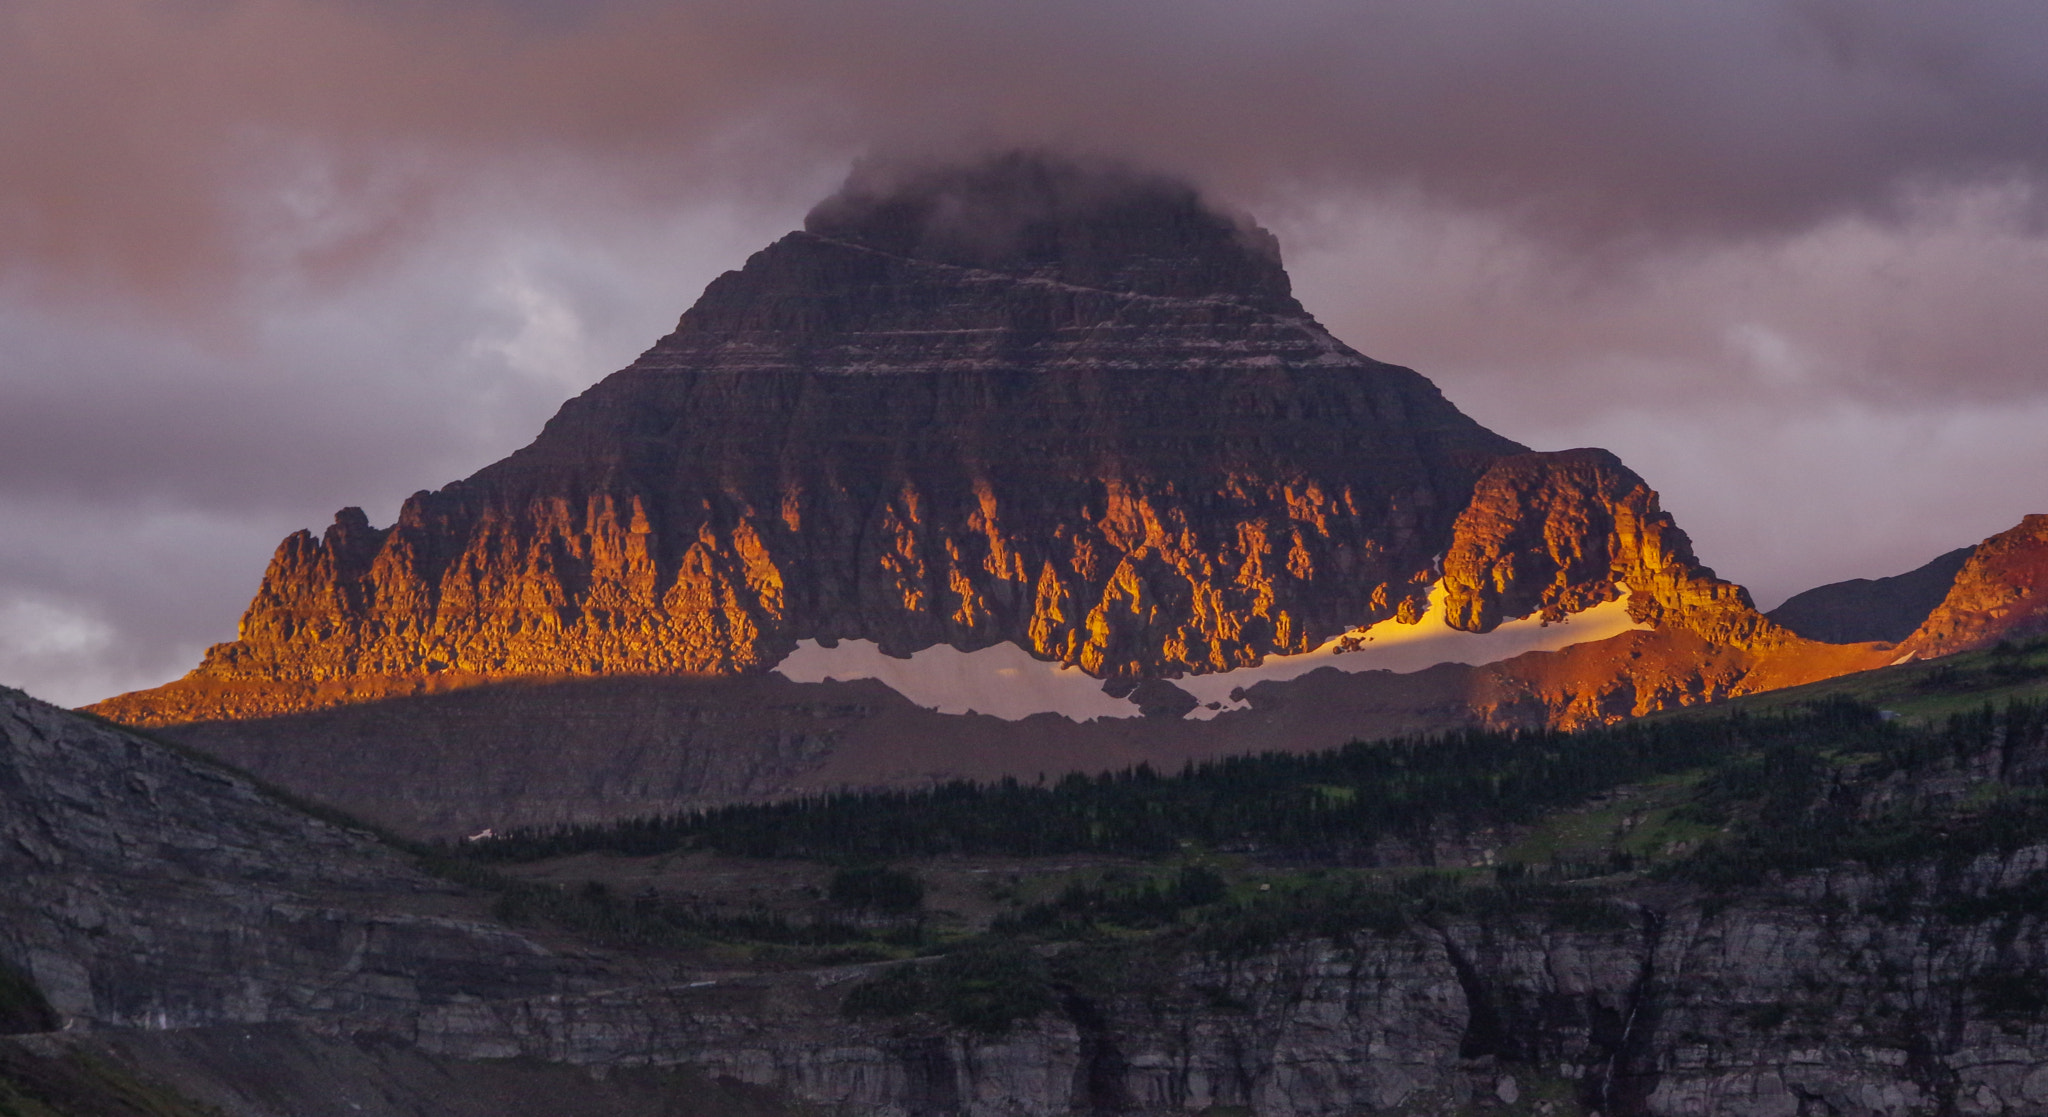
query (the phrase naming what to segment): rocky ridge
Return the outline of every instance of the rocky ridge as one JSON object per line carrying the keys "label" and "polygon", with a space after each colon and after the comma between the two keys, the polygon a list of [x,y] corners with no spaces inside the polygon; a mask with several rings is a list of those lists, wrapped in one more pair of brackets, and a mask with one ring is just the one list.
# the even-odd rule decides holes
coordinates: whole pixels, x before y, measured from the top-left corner
{"label": "rocky ridge", "polygon": [[1451,627],[1486,632],[1504,620],[1537,614],[1552,622],[1616,597],[1618,582],[1630,586],[1630,613],[1639,621],[1678,628],[1717,644],[1763,649],[1795,643],[1792,635],[1757,614],[1745,588],[1721,580],[1696,560],[1688,537],[1660,507],[1656,492],[1607,450],[1583,449],[1511,456],[1498,460],[1477,482],[1470,502],[1453,525],[1451,545],[1442,565]]}
{"label": "rocky ridge", "polygon": [[2048,579],[2048,515],[2029,515],[2014,527],[1981,542],[1962,565],[1946,595],[1915,632],[1898,646],[1904,657],[1929,658],[1991,645],[2003,639],[2032,635],[2048,629]]}

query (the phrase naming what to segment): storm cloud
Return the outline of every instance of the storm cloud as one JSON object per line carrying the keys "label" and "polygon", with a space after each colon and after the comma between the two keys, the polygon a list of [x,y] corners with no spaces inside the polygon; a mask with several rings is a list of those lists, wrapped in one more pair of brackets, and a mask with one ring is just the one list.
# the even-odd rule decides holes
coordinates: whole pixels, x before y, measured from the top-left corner
{"label": "storm cloud", "polygon": [[1576,0],[1173,2],[459,0],[0,0],[0,510],[0,679],[74,703],[174,676],[231,628],[277,538],[359,503],[382,522],[405,494],[462,476],[527,440],[556,405],[657,338],[708,279],[791,227],[865,155],[936,158],[1022,146],[1059,148],[1181,176],[1277,233],[1303,302],[1362,351],[1419,368],[1480,421],[1532,446],[1607,445],[1660,488],[1706,560],[1770,601],[1820,581],[1894,573],[2048,508],[2048,235],[2048,8],[2029,3],[1742,2],[1650,5]]}

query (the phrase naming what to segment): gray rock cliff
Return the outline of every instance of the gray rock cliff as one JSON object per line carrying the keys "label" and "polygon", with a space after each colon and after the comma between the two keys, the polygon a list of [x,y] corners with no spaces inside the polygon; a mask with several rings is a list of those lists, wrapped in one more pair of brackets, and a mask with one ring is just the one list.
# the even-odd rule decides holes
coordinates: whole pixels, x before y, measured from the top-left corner
{"label": "gray rock cliff", "polygon": [[[228,1077],[264,1074],[232,1047],[286,1044],[294,1059],[369,1076],[362,1052],[388,1049],[377,1075],[416,1059],[472,1084],[492,1066],[680,1067],[829,1112],[1004,1117],[1075,1112],[1191,1113],[1231,1106],[1262,1114],[1520,1112],[1797,1117],[1800,1113],[2032,1115],[2048,1107],[2048,1024],[2037,976],[2047,969],[2048,846],[1778,875],[1716,893],[1652,884],[1618,895],[1323,932],[1238,953],[1170,952],[1063,991],[1058,1007],[1001,1036],[960,1030],[932,1020],[850,1021],[838,1009],[846,990],[876,967],[701,975],[605,951],[566,951],[461,914],[461,890],[426,876],[369,836],[308,817],[231,772],[10,693],[0,703],[0,960],[29,973],[68,1023],[70,1042],[128,1055],[239,1113],[323,1112],[324,1102],[229,1088]],[[2048,741],[1999,733],[1931,778],[1879,785],[1868,803],[1967,799],[1990,785],[2033,786],[2048,769]],[[424,1070],[403,1088],[429,1098]]]}

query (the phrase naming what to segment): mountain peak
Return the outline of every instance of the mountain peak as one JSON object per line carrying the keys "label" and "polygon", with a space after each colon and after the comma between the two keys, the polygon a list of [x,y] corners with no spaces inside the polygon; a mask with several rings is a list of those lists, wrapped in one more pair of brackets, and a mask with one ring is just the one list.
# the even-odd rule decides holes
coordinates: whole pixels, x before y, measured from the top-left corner
{"label": "mountain peak", "polygon": [[1274,304],[1291,304],[1290,287],[1274,236],[1247,219],[1215,208],[1188,182],[1104,161],[1090,161],[1040,152],[1012,151],[965,164],[921,165],[869,163],[858,166],[840,191],[814,208],[804,222],[807,233],[911,259],[1030,276],[1084,287],[1171,297],[1233,297]]}

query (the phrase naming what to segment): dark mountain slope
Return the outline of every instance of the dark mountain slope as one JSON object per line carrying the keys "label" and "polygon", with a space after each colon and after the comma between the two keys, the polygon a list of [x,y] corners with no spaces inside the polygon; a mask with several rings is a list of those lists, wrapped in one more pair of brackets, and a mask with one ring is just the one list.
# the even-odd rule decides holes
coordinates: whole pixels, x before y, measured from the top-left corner
{"label": "dark mountain slope", "polygon": [[162,1027],[207,1023],[317,1021],[338,1013],[403,1013],[446,998],[457,988],[504,997],[562,992],[596,980],[597,973],[586,960],[557,958],[534,942],[466,914],[461,890],[417,871],[407,857],[359,831],[311,817],[229,770],[11,692],[0,692],[0,880],[0,960],[28,974],[60,1017],[84,1025]]}
{"label": "dark mountain slope", "polygon": [[1942,555],[1907,573],[1879,579],[1853,579],[1821,586],[1796,594],[1766,615],[1775,622],[1808,639],[1837,644],[1877,641],[1895,644],[1912,634],[1949,592],[1958,573],[1976,548],[1963,547]]}

